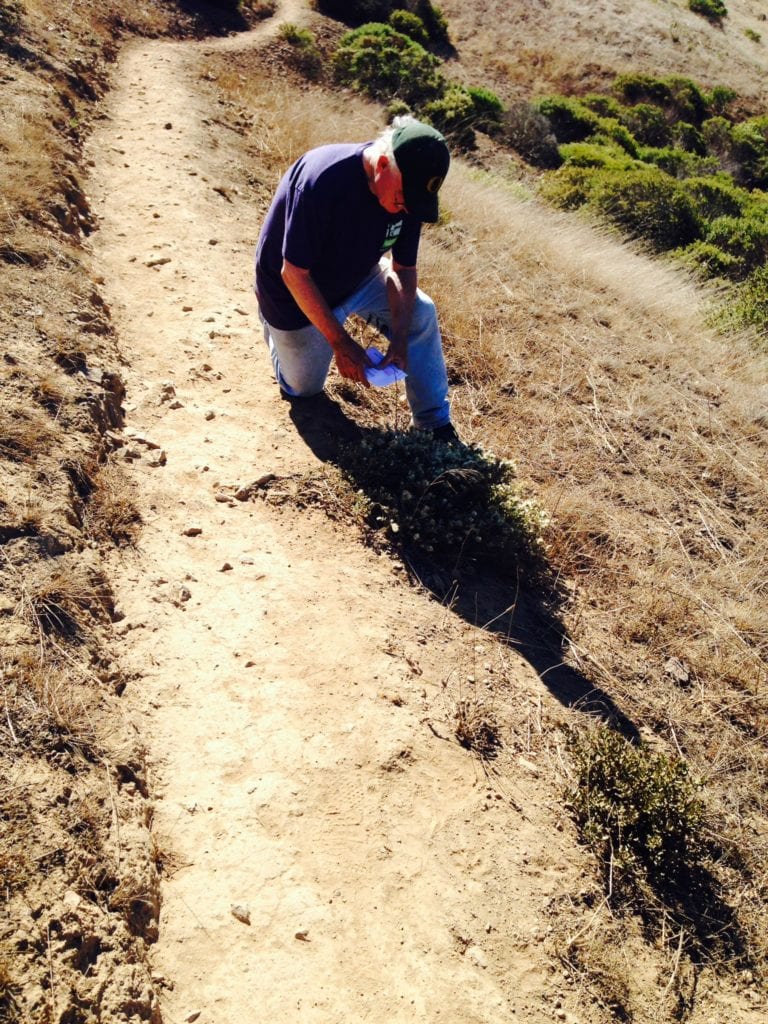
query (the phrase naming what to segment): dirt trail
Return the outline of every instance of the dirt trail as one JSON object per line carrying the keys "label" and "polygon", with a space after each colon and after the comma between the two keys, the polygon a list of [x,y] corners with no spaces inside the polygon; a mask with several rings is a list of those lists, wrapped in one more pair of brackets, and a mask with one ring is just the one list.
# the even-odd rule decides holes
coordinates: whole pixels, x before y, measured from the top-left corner
{"label": "dirt trail", "polygon": [[[138,549],[115,566],[124,664],[134,678],[126,697],[148,747],[156,799],[154,827],[166,869],[159,941],[153,950],[165,1021],[233,1022],[342,1021],[543,1022],[574,1008],[581,1021],[597,1020],[558,976],[541,943],[551,900],[579,886],[569,833],[557,831],[558,804],[530,763],[494,783],[452,737],[443,681],[457,672],[494,671],[517,701],[550,699],[533,672],[474,629],[403,583],[392,563],[363,549],[352,535],[319,516],[228,499],[227,486],[316,466],[271,381],[249,284],[257,215],[239,195],[225,195],[227,146],[233,144],[196,87],[201,59],[214,48],[262,45],[275,20],[248,36],[203,44],[141,41],[126,49],[90,149],[92,200],[101,222],[92,244],[128,364],[126,441],[145,523]],[[295,16],[302,4],[285,4],[283,16]]]}

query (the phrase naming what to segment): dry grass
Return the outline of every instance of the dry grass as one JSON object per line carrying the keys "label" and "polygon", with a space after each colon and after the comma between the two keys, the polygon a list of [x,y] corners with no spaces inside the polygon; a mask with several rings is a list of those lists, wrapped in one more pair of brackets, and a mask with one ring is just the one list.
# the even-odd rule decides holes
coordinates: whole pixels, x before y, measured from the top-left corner
{"label": "dry grass", "polygon": [[122,544],[132,543],[136,538],[140,525],[140,517],[137,507],[133,486],[122,467],[114,461],[107,461],[97,469],[92,484],[93,489],[84,510],[83,527],[85,534],[92,540]]}

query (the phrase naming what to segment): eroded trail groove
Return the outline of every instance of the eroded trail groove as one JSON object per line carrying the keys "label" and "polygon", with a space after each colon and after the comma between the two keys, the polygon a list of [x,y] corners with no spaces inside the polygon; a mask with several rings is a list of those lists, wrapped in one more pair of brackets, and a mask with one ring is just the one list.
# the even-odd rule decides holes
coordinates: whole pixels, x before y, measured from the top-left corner
{"label": "eroded trail groove", "polygon": [[214,46],[260,46],[273,24],[246,37],[218,43],[139,42],[126,49],[90,149],[93,169],[90,190],[101,225],[93,240],[95,263],[105,282],[126,362],[126,446],[145,524],[138,548],[114,566],[125,665],[133,680],[126,698],[147,745],[156,799],[154,830],[165,870],[159,941],[153,951],[165,1021],[231,1024],[255,1021],[551,1021],[554,1006],[580,1006],[541,944],[551,902],[581,885],[568,831],[557,832],[558,802],[527,764],[498,785],[453,738],[443,681],[478,665],[503,673],[513,699],[551,700],[530,668],[506,652],[502,659],[487,637],[404,583],[391,562],[364,550],[354,536],[316,515],[231,499],[232,486],[317,465],[272,383],[249,286],[258,212],[225,186],[233,136],[218,125],[199,86],[200,63]]}

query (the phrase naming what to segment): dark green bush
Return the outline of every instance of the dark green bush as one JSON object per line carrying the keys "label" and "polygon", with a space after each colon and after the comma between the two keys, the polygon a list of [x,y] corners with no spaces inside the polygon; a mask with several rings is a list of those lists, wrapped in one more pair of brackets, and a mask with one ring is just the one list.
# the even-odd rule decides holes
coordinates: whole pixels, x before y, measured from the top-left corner
{"label": "dark green bush", "polygon": [[672,177],[681,179],[715,173],[719,167],[717,159],[713,157],[702,157],[684,150],[671,147],[656,148],[652,147],[645,147],[640,149],[638,156],[644,163],[659,167]]}
{"label": "dark green bush", "polygon": [[600,140],[596,138],[587,142],[579,142],[564,144],[558,148],[565,166],[585,168],[598,168],[627,169],[636,166],[636,162],[628,155],[624,149],[611,140]]}
{"label": "dark green bush", "polygon": [[637,73],[629,73],[617,76],[613,84],[613,91],[623,103],[631,105],[643,104],[647,103],[656,106],[665,107],[670,103],[672,98],[670,88],[664,81],[647,74]]}
{"label": "dark green bush", "polygon": [[469,86],[467,89],[473,104],[476,129],[486,132],[493,132],[500,126],[504,109],[501,101],[495,93],[484,87]]}
{"label": "dark green bush", "polygon": [[737,290],[733,299],[726,308],[725,317],[729,326],[755,328],[763,340],[763,349],[768,348],[768,278],[768,266],[762,266],[753,272]]}
{"label": "dark green bush", "polygon": [[747,191],[737,187],[729,176],[722,174],[699,177],[691,177],[681,182],[681,186],[694,203],[699,220],[710,221],[723,216],[740,217],[750,198]]}
{"label": "dark green bush", "polygon": [[749,210],[745,216],[723,216],[716,218],[707,224],[704,231],[704,239],[739,260],[746,273],[750,272],[764,265],[768,259],[768,221],[765,216],[749,215]]}
{"label": "dark green bush", "polygon": [[558,148],[556,138],[552,130],[549,120],[530,103],[522,101],[514,104],[505,110],[501,117],[500,133],[503,141],[517,151],[522,157],[535,166],[548,169],[558,168],[563,163]]}
{"label": "dark green bush", "polygon": [[672,132],[672,142],[675,147],[702,156],[706,155],[706,146],[701,131],[692,124],[682,121],[678,121],[674,126]]}
{"label": "dark green bush", "polygon": [[604,94],[589,94],[582,97],[580,101],[587,108],[601,117],[610,117],[620,120],[626,109],[612,97]]}
{"label": "dark green bush", "polygon": [[633,157],[638,157],[638,145],[632,133],[617,119],[609,117],[600,117],[597,132],[590,136],[590,141],[598,141],[606,139],[616,143],[628,154]]}
{"label": "dark green bush", "polygon": [[394,10],[389,18],[389,24],[397,31],[407,36],[423,46],[427,47],[430,40],[424,23],[417,15],[405,10]]}
{"label": "dark green bush", "polygon": [[670,76],[662,80],[669,91],[669,98],[665,106],[670,117],[674,120],[688,122],[697,126],[701,124],[709,112],[705,95],[696,83],[689,79],[681,76]]}
{"label": "dark green bush", "polygon": [[560,96],[549,96],[538,100],[535,104],[536,109],[548,120],[558,143],[566,143],[586,140],[591,135],[598,129],[600,118],[576,99]]}
{"label": "dark green bush", "polygon": [[594,167],[564,166],[554,173],[547,176],[540,186],[540,192],[546,199],[562,209],[576,209],[590,202],[598,183],[598,178],[594,171]]}
{"label": "dark green bush", "polygon": [[682,261],[700,272],[707,278],[718,277],[729,279],[738,279],[743,277],[743,261],[709,242],[699,239],[675,253]]}
{"label": "dark green bush", "polygon": [[704,807],[699,795],[699,788],[691,779],[685,761],[650,752],[644,745],[634,746],[612,730],[602,727],[591,733],[572,736],[569,745],[576,777],[565,795],[584,839],[600,857],[615,887],[640,876],[663,888],[679,886],[689,871],[698,867],[704,856]]}
{"label": "dark green bush", "polygon": [[716,23],[720,23],[728,14],[727,8],[723,0],[688,0],[688,6],[690,10],[705,17],[709,20]]}
{"label": "dark green bush", "polygon": [[648,103],[639,103],[626,109],[622,116],[622,122],[632,134],[637,141],[643,145],[659,147],[668,145],[671,141],[672,135],[670,126],[662,110],[658,107]]}
{"label": "dark green bush", "polygon": [[733,125],[730,133],[733,156],[739,164],[739,169],[735,175],[738,181],[749,188],[768,189],[768,115],[763,115]]}
{"label": "dark green bush", "polygon": [[465,149],[472,148],[475,142],[474,129],[476,114],[472,98],[468,90],[458,83],[450,83],[440,97],[423,105],[420,112],[431,124],[444,134],[454,147]]}
{"label": "dark green bush", "polygon": [[723,86],[714,86],[710,92],[705,94],[705,100],[708,110],[714,115],[720,115],[724,113],[729,105],[734,100],[738,98],[736,91],[729,87]]}
{"label": "dark green bush", "polygon": [[370,436],[360,444],[341,452],[344,472],[354,488],[363,490],[371,503],[369,517],[372,527],[386,530],[394,541],[418,547],[429,554],[445,553],[492,560],[499,566],[511,567],[523,560],[540,557],[540,536],[546,520],[539,509],[519,495],[513,465],[485,453],[477,447],[460,444],[436,444],[429,433],[388,431]]}
{"label": "dark green bush", "polygon": [[441,96],[446,84],[438,68],[438,59],[409,37],[384,24],[373,23],[363,25],[344,35],[333,59],[335,73],[338,81],[351,86],[375,98],[398,98],[411,105],[420,105]]}
{"label": "dark green bush", "polygon": [[621,227],[629,236],[647,241],[656,251],[664,251],[684,246],[699,237],[700,231],[693,203],[676,181],[661,170],[648,168],[623,171],[609,170],[602,172],[592,197],[595,207],[610,220]]}

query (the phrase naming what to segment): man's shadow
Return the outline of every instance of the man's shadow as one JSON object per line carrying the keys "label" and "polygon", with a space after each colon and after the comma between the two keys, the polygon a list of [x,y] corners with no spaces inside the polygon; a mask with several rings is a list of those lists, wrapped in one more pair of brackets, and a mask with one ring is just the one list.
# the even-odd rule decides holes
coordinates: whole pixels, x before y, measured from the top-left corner
{"label": "man's shadow", "polygon": [[[550,691],[564,706],[577,709],[605,722],[633,741],[639,740],[639,730],[608,693],[566,661],[570,641],[560,615],[563,603],[562,595],[547,572],[537,572],[533,578],[520,573],[520,579],[500,572],[492,566],[457,559],[455,553],[437,557],[404,547],[401,553],[414,575],[436,598],[473,625],[492,632],[529,663]],[[319,460],[337,466],[355,482],[356,448],[365,438],[378,431],[361,426],[348,417],[338,403],[324,393],[312,398],[290,399],[290,416],[302,438]]]}

